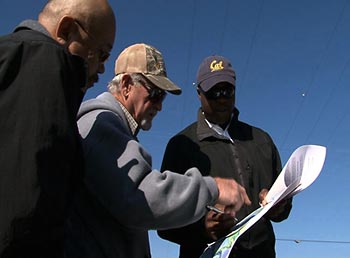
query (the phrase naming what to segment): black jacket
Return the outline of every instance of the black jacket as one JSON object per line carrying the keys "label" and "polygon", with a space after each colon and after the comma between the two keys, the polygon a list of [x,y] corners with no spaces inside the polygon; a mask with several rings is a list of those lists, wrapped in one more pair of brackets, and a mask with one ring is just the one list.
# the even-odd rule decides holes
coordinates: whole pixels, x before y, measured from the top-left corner
{"label": "black jacket", "polygon": [[83,96],[81,88],[85,86],[86,76],[86,69],[85,62],[82,58],[69,54],[67,50],[50,37],[48,33],[40,24],[33,21],[27,21],[25,25],[18,27],[14,33],[0,37],[0,196],[0,257],[63,257],[63,226],[75,185],[83,171],[83,159],[80,140],[76,123],[76,115]]}
{"label": "black jacket", "polygon": [[[198,122],[193,123],[175,136],[171,138],[166,148],[161,170],[170,170],[182,173],[191,167],[197,167],[205,175],[210,175],[214,177],[234,178],[239,183],[244,186],[252,203],[249,207],[245,206],[237,213],[237,218],[241,219],[259,207],[259,193],[263,188],[270,189],[281,170],[281,163],[279,154],[270,136],[262,130],[237,120],[239,112],[236,108],[229,126],[228,131],[234,143],[227,138],[221,136],[209,127],[200,109],[198,113]],[[204,229],[204,219],[196,223],[183,228],[162,231],[158,231],[159,236],[179,244],[181,258],[194,258],[200,256],[207,244],[213,241],[206,236]],[[264,217],[259,221],[253,227],[240,237],[234,247],[233,254],[239,250],[251,252],[252,255],[255,250],[263,251],[266,255],[251,257],[274,257],[275,238],[272,225],[269,219]],[[286,211],[275,221],[281,221],[288,217],[291,207],[291,201]],[[229,257],[237,257],[233,255]]]}

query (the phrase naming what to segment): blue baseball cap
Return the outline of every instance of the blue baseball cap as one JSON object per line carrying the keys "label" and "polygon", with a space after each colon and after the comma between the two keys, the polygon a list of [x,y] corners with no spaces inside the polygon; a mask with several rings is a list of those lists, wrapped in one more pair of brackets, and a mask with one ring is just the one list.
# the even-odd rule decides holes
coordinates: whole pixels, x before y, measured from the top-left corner
{"label": "blue baseball cap", "polygon": [[235,86],[235,80],[236,78],[235,73],[229,60],[221,56],[215,55],[207,57],[203,60],[199,67],[197,74],[197,83],[205,92],[209,90],[218,83],[223,82],[227,82]]}

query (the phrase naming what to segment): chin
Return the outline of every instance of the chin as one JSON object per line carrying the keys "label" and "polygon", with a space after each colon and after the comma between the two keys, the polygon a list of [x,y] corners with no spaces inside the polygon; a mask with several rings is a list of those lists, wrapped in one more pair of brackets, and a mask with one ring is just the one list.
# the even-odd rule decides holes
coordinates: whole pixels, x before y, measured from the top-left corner
{"label": "chin", "polygon": [[150,120],[142,120],[141,123],[140,128],[145,131],[147,131],[151,129],[152,125],[152,121]]}

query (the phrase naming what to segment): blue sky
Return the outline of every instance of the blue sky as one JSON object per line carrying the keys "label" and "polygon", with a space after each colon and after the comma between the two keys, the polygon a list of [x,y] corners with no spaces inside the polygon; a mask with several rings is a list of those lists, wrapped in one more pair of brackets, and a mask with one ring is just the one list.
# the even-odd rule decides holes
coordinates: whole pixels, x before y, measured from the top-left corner
{"label": "blue sky", "polygon": [[[169,77],[184,90],[181,96],[168,95],[151,131],[139,135],[140,140],[153,156],[154,167],[159,169],[166,144],[170,137],[195,120],[199,103],[193,84],[198,66],[204,57],[213,54],[220,54],[230,59],[237,74],[237,105],[242,120],[266,130],[272,137],[280,152],[283,164],[297,147],[306,144],[316,144],[327,146],[326,162],[320,175],[312,185],[295,197],[293,209],[288,220],[274,225],[277,241],[276,245],[277,257],[290,258],[328,257],[346,258],[350,252],[349,221],[349,202],[347,198],[350,181],[349,169],[350,165],[350,125],[349,106],[350,88],[350,4],[348,0],[221,0],[214,1],[184,0],[173,1],[155,0],[120,0],[111,2],[117,17],[117,34],[114,48],[105,73],[94,87],[87,92],[86,99],[92,98],[105,91],[107,82],[113,77],[114,59],[122,49],[133,43],[144,42],[155,46],[163,53]],[[46,1],[0,0],[0,34],[9,33],[22,19],[35,18]],[[159,239],[153,230],[150,234],[153,258],[177,258],[177,246]],[[311,241],[292,242],[299,239]]]}

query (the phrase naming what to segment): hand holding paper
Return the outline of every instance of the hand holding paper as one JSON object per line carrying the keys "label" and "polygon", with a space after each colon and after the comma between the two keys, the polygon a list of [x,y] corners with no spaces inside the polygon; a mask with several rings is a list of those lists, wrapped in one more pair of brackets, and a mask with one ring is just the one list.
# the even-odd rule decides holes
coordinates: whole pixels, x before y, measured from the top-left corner
{"label": "hand holding paper", "polygon": [[322,169],[326,155],[326,147],[315,145],[305,145],[296,149],[292,154],[273,185],[267,194],[263,191],[261,194],[266,196],[262,203],[266,204],[257,209],[233,227],[232,231],[226,237],[222,238],[211,244],[208,247],[201,256],[201,258],[228,258],[232,248],[239,237],[253,225],[275,205],[287,198],[291,197],[305,189],[315,181]]}
{"label": "hand holding paper", "polygon": [[225,207],[224,205],[216,205],[217,210],[212,210],[208,212],[205,218],[205,228],[207,233],[212,239],[216,240],[227,235],[231,230],[236,223],[237,223],[237,219],[233,216],[228,213],[223,212],[223,211]]}

